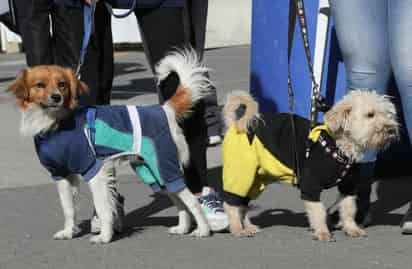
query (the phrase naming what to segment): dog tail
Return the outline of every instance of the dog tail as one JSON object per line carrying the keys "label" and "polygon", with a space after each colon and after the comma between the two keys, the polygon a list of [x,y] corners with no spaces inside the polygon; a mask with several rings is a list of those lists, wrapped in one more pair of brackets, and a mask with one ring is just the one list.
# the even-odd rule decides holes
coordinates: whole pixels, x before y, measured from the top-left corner
{"label": "dog tail", "polygon": [[249,128],[254,128],[260,118],[259,111],[258,103],[254,99],[248,92],[244,91],[235,91],[227,95],[227,99],[224,106],[223,111],[224,119],[226,127],[228,128],[233,126],[239,132],[247,132]]}
{"label": "dog tail", "polygon": [[[167,91],[174,90],[169,99],[166,92],[161,92],[167,99],[166,104],[170,106],[174,111],[177,119],[181,119],[189,115],[193,106],[204,97],[209,94],[212,84],[206,74],[206,72],[210,70],[201,63],[197,54],[196,51],[190,48],[184,48],[186,49],[173,51],[163,58],[156,67],[156,74],[158,81],[159,89]],[[171,85],[174,85],[171,90]]]}

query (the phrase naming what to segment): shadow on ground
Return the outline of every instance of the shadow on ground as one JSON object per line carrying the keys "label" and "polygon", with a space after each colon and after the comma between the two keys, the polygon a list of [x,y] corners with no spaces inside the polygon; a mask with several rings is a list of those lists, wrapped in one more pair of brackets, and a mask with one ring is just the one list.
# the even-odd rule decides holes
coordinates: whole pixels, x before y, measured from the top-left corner
{"label": "shadow on ground", "polygon": [[154,79],[151,77],[147,77],[149,78],[132,79],[128,81],[131,84],[114,86],[112,89],[111,98],[114,99],[129,99],[134,97],[137,96],[148,94],[156,94],[157,92],[157,88]]}
{"label": "shadow on ground", "polygon": [[377,199],[372,203],[371,208],[372,216],[373,220],[372,225],[400,225],[403,217],[404,213],[394,212],[406,205],[411,201],[412,197],[412,183],[409,177],[403,177],[405,178],[389,179],[382,180],[377,183],[376,191]]}
{"label": "shadow on ground", "polygon": [[[404,213],[394,212],[403,207],[410,202],[412,195],[412,182],[404,178],[400,179],[382,180],[377,182],[376,191],[376,200],[372,203],[371,208],[373,219],[372,226],[385,225],[397,226],[401,223]],[[153,216],[161,211],[173,206],[172,202],[167,195],[161,194],[152,194],[152,199],[149,203],[132,211],[126,215],[124,232],[115,238],[118,239],[131,236],[136,233],[140,233],[145,227],[158,226],[170,227],[177,224],[178,220],[177,216]],[[307,219],[304,212],[294,212],[293,210],[281,208],[274,208],[265,210],[260,212],[252,218],[252,222],[263,228],[274,226],[309,227]],[[213,187],[218,190],[222,189],[221,179],[222,167],[216,167],[208,170],[208,176]],[[80,225],[83,231],[89,231],[90,227],[89,220],[84,220]],[[251,209],[252,211],[260,211],[258,206]]]}
{"label": "shadow on ground", "polygon": [[157,93],[157,89],[155,81],[153,76],[151,76],[151,71],[149,71],[148,77],[142,77],[142,74],[139,75],[138,73],[147,72],[148,70],[147,66],[143,64],[137,63],[115,63],[114,74],[115,79],[120,76],[126,76],[126,78],[122,78],[122,81],[127,81],[127,84],[119,85],[113,85],[111,99],[129,99],[138,96],[142,95],[147,94]]}

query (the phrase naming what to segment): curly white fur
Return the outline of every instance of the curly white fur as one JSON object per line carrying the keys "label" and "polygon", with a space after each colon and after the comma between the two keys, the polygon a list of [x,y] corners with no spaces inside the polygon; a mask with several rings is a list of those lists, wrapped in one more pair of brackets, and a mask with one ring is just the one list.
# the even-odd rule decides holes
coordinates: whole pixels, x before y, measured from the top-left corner
{"label": "curly white fur", "polygon": [[190,48],[186,48],[181,50],[176,50],[170,53],[158,63],[155,69],[157,78],[159,83],[167,77],[173,71],[177,73],[183,87],[192,90],[192,100],[194,104],[210,93],[210,88],[212,84],[205,74],[211,70],[203,65],[200,61],[196,51]]}
{"label": "curly white fur", "polygon": [[394,104],[390,101],[390,97],[385,95],[380,95],[373,91],[359,90],[355,90],[350,92],[346,95],[326,113],[324,117],[325,123],[331,130],[336,140],[337,145],[346,155],[355,161],[359,161],[363,159],[365,152],[370,151],[377,151],[385,149],[391,143],[399,138],[399,125],[396,115],[396,110]]}

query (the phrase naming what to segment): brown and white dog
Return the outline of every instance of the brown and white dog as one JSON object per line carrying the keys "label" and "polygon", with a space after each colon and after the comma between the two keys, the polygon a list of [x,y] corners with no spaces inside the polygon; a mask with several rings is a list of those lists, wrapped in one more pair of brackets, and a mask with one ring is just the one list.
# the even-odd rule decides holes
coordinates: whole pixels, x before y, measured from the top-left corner
{"label": "brown and white dog", "polygon": [[[354,218],[356,211],[355,196],[359,178],[357,163],[362,160],[366,152],[383,150],[392,142],[398,139],[399,131],[395,108],[387,96],[382,96],[370,91],[351,91],[324,115],[324,124],[316,127],[309,134],[310,124],[308,120],[296,115],[267,113],[258,113],[258,105],[247,92],[239,92],[229,95],[224,108],[225,121],[228,128],[223,141],[223,168],[224,206],[229,218],[231,233],[236,236],[253,236],[260,229],[251,223],[247,213],[249,200],[257,198],[266,185],[274,181],[281,181],[291,183],[298,183],[310,225],[316,239],[327,242],[333,238],[327,226],[327,213],[320,199],[320,191],[337,185],[342,195],[339,205],[342,230],[352,237],[362,236],[367,233],[356,224]],[[300,170],[300,174],[295,168],[298,163]],[[309,146],[309,151],[304,150]]]}
{"label": "brown and white dog", "polygon": [[[177,121],[189,115],[191,108],[202,98],[209,93],[210,82],[204,74],[207,69],[199,61],[195,52],[190,49],[171,53],[161,60],[155,70],[160,84],[172,73],[179,81],[174,95],[162,105],[142,107],[128,106],[97,107],[95,140],[90,138],[85,120],[86,111],[77,105],[79,96],[87,92],[87,86],[76,78],[74,72],[70,69],[57,66],[37,66],[23,70],[8,90],[15,95],[17,106],[23,111],[20,129],[21,134],[35,137],[36,147],[41,163],[47,168],[55,179],[65,219],[64,228],[54,235],[54,239],[71,239],[78,230],[75,217],[74,195],[78,190],[80,174],[86,180],[92,192],[94,205],[101,224],[101,233],[90,238],[91,243],[107,243],[112,240],[114,223],[117,216],[116,194],[110,184],[115,180],[113,170],[119,160],[127,160],[133,165],[137,158],[128,158],[139,154],[145,139],[150,141],[152,152],[144,153],[140,157],[151,159],[154,155],[157,160],[149,164],[149,169],[162,178],[164,184],[160,186],[157,181],[150,186],[156,185],[158,190],[166,190],[178,209],[179,219],[178,225],[169,229],[169,234],[187,234],[191,227],[191,215],[197,223],[197,228],[192,234],[199,237],[209,236],[210,230],[196,197],[185,187],[180,165],[187,163],[189,156],[188,146]],[[109,114],[111,121],[106,124],[106,130],[112,130],[111,125],[120,125],[120,129],[112,133],[118,133],[127,127],[132,129],[130,134],[126,133],[122,136],[132,138],[131,148],[125,154],[121,153],[108,156],[107,149],[111,143],[104,145],[106,152],[103,160],[99,153],[98,137],[106,134],[98,131],[97,122],[103,114]],[[168,158],[167,168],[161,167],[162,158]],[[90,159],[91,161],[87,168],[82,168]],[[139,164],[135,164],[136,170],[139,174]],[[175,178],[163,178],[171,174]],[[68,135],[73,135],[72,139],[67,139]]]}

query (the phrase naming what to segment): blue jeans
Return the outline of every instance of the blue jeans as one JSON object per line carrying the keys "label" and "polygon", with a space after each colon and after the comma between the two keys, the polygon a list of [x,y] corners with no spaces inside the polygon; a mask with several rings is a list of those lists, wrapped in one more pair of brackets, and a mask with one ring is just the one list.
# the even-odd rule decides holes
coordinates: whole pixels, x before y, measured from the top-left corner
{"label": "blue jeans", "polygon": [[366,88],[375,90],[379,93],[386,93],[388,81],[392,71],[398,86],[406,125],[410,137],[412,140],[412,0],[330,0],[331,10],[346,70],[347,80],[347,88]]}

